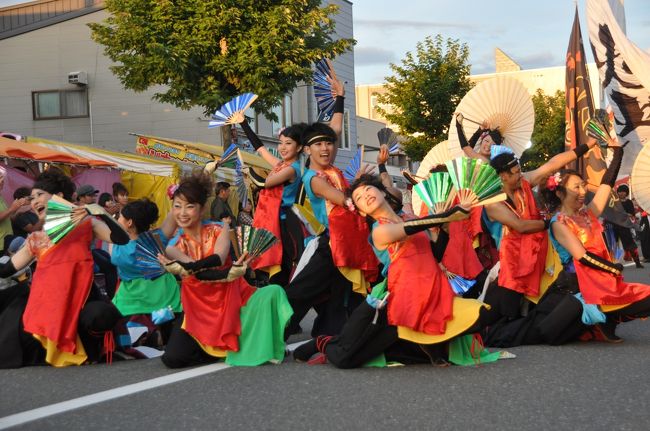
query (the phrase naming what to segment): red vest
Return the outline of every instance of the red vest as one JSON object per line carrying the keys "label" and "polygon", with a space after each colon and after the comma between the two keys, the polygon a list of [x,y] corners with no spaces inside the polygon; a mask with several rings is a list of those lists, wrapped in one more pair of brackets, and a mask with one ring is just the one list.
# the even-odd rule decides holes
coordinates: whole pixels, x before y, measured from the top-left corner
{"label": "red vest", "polygon": [[[539,296],[540,281],[544,271],[548,245],[548,235],[546,230],[536,233],[522,234],[504,225],[499,254],[501,263],[498,281],[499,286],[534,297]],[[542,220],[536,205],[530,184],[523,178],[521,189],[515,192],[515,208],[509,207],[519,218],[526,220]]]}
{"label": "red vest", "polygon": [[278,240],[275,244],[253,262],[251,266],[254,269],[267,268],[276,265],[281,265],[282,259],[282,249],[280,219],[280,212],[284,187],[280,185],[278,186],[261,190],[255,216],[253,222],[253,226],[257,228],[262,228],[271,232]]}

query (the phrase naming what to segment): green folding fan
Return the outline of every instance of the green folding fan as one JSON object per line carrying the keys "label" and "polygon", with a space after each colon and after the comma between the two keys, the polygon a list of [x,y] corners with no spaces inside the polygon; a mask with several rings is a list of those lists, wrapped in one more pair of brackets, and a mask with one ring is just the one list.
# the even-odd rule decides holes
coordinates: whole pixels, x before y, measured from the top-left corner
{"label": "green folding fan", "polygon": [[245,225],[237,227],[231,231],[231,243],[235,255],[237,259],[246,252],[249,258],[254,258],[260,256],[277,242],[277,238],[270,232],[264,229],[263,229]]}
{"label": "green folding fan", "polygon": [[426,179],[416,184],[414,188],[421,200],[433,214],[441,213],[451,208],[456,197],[456,193],[453,189],[453,183],[450,175],[446,172],[434,172]]}
{"label": "green folding fan", "polygon": [[463,157],[459,157],[445,162],[459,200],[459,204],[463,206],[476,206],[485,205],[497,202],[504,201],[507,197],[502,190],[502,183],[497,173],[489,164],[478,159]]}

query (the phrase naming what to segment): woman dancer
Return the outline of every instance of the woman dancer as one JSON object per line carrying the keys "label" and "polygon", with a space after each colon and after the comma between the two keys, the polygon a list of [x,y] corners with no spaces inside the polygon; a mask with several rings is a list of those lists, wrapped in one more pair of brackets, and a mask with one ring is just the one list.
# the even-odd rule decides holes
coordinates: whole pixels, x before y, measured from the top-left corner
{"label": "woman dancer", "polygon": [[[166,272],[161,275],[156,273],[154,278],[146,274],[137,259],[138,253],[138,237],[149,230],[151,226],[158,218],[158,209],[156,204],[146,199],[129,202],[122,208],[118,221],[128,234],[129,242],[124,245],[110,245],[111,263],[117,267],[119,276],[121,281],[117,292],[112,301],[124,317],[132,317],[145,314],[138,321],[145,324],[152,333],[156,330],[156,326],[151,317],[151,313],[167,309],[171,312],[178,313],[182,311],[179,286],[174,276]],[[159,229],[150,232],[160,239],[160,245],[164,247],[173,235],[176,229],[176,222],[171,213]]]}
{"label": "woman dancer", "polygon": [[[382,353],[386,353],[386,359],[404,361],[405,357],[418,362],[425,358],[435,364],[445,364],[445,342],[461,334],[476,332],[480,327],[479,313],[483,304],[478,301],[456,297],[435,258],[428,229],[450,221],[466,218],[469,212],[457,206],[447,213],[409,220],[407,216],[398,216],[391,206],[388,192],[382,183],[374,177],[364,174],[350,188],[351,197],[360,214],[367,216],[379,223],[373,227],[372,240],[378,250],[388,250],[390,268],[388,272],[387,291],[380,292],[376,286],[371,296],[355,310],[339,337],[320,336],[296,350],[293,356],[300,360],[305,360],[318,351],[325,354],[328,360],[339,368],[351,368],[360,366]],[[437,254],[441,255],[442,250],[436,250]]]}
{"label": "woman dancer", "polygon": [[281,160],[273,156],[264,146],[262,142],[249,126],[245,119],[241,125],[254,148],[273,168],[264,182],[264,188],[260,193],[256,211],[253,222],[254,227],[263,228],[271,232],[281,240],[253,262],[252,267],[269,273],[271,282],[283,286],[287,285],[295,264],[297,264],[304,249],[304,235],[301,223],[291,209],[296,200],[301,184],[301,168],[299,160],[302,149],[300,142],[300,136],[306,124],[298,124],[285,128],[280,132],[278,148]]}
{"label": "woman dancer", "polygon": [[[33,259],[37,259],[38,266],[33,276],[30,293],[22,317],[22,326],[16,322],[11,325],[11,331],[17,331],[9,338],[11,354],[7,353],[1,367],[17,367],[45,362],[54,366],[79,365],[87,361],[96,361],[100,359],[103,348],[108,355],[112,350],[112,329],[119,318],[119,312],[111,303],[88,300],[93,280],[93,262],[90,245],[94,238],[122,245],[128,241],[127,234],[114,223],[107,225],[93,217],[86,217],[57,243],[53,244],[44,229],[34,232],[28,236],[26,245],[13,256],[11,260],[0,269],[0,277],[4,277],[28,265]],[[57,169],[49,169],[38,176],[31,191],[32,205],[42,227],[46,217],[48,201],[55,195],[70,200],[74,191],[74,183]],[[81,207],[74,210],[73,215],[80,218],[88,215],[86,208]],[[34,346],[33,339],[37,340],[41,347]],[[34,336],[31,340],[23,334],[28,333]]]}
{"label": "woman dancer", "polygon": [[[490,129],[488,121],[484,121],[468,141],[464,133],[462,125],[463,121],[463,117],[461,113],[456,113],[456,128],[461,148],[467,157],[479,159],[488,162],[490,161],[491,149],[492,145],[500,145],[504,139],[498,129]],[[478,142],[478,150],[475,149]]]}
{"label": "woman dancer", "polygon": [[552,177],[550,182],[554,192],[548,196],[552,205],[558,208],[558,212],[551,220],[551,239],[561,257],[565,272],[574,273],[578,288],[586,304],[596,304],[607,316],[607,321],[602,329],[607,339],[617,341],[614,331],[616,323],[635,317],[644,317],[650,315],[650,285],[635,283],[625,283],[621,274],[623,267],[612,262],[602,235],[603,229],[598,219],[608,203],[620,166],[624,150],[612,139],[609,144],[613,151],[613,158],[592,201],[585,206],[586,187],[585,182],[577,172],[565,169]]}
{"label": "woman dancer", "polygon": [[227,220],[220,224],[202,224],[201,215],[213,187],[210,177],[203,173],[197,173],[182,180],[173,194],[172,212],[176,222],[181,230],[166,248],[167,257],[159,256],[160,261],[182,276],[181,299],[184,311],[184,319],[178,319],[161,360],[170,368],[184,367],[212,361],[225,356],[227,364],[246,366],[259,365],[268,362],[280,362],[284,357],[284,330],[292,312],[281,286],[271,285],[258,289],[251,286],[243,279],[245,268],[244,256],[234,265],[229,261],[230,229]]}

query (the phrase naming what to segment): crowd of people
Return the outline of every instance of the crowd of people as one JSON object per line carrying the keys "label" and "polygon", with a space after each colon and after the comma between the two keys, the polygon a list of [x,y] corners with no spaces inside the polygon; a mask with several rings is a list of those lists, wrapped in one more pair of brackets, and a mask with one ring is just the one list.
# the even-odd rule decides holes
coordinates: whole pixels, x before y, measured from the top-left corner
{"label": "crowd of people", "polygon": [[[351,185],[334,163],[342,129],[344,86],[334,77],[332,81],[335,104],[331,123],[295,124],[280,131],[277,157],[270,153],[243,118],[241,126],[256,152],[273,167],[267,177],[255,181],[261,188],[254,206],[249,201],[236,212],[229,206],[230,183],[216,182],[210,169],[194,171],[169,192],[173,209],[162,218],[156,205],[147,199],[130,200],[125,186],[116,182],[111,193],[101,193],[92,184],[76,187],[64,173],[53,166],[37,176],[32,187],[17,189],[11,206],[0,200],[0,245],[5,246],[0,264],[0,368],[45,364],[63,366],[147,357],[142,345],[157,350],[166,367],[179,368],[221,360],[231,365],[248,366],[282,362],[288,353],[301,362],[330,363],[339,368],[425,363],[441,366],[492,362],[508,355],[486,351],[485,346],[508,347],[526,344],[560,344],[581,340],[622,341],[614,332],[618,324],[650,314],[650,285],[623,282],[622,266],[614,260],[600,217],[610,201],[624,151],[614,138],[608,142],[614,157],[596,191],[590,194],[580,173],[563,168],[588,152],[595,141],[560,154],[533,171],[524,172],[512,151],[494,151],[504,140],[499,131],[484,123],[468,141],[459,125],[460,144],[466,156],[489,163],[501,179],[505,201],[470,207],[458,203],[441,213],[403,205],[403,193],[394,187],[385,167],[389,150],[383,146],[378,153],[378,176],[364,165]],[[233,255],[230,233],[237,224],[270,231],[279,241],[260,256]],[[47,226],[53,202],[69,203],[72,226],[65,234],[54,237]],[[642,266],[630,228],[612,228],[632,260]],[[290,335],[310,331],[311,338],[289,353],[285,346]],[[619,197],[633,218],[638,212],[620,185]],[[307,219],[295,206],[307,196],[313,217]],[[311,328],[300,326],[310,309],[317,315]],[[460,276],[469,288],[459,291],[450,281]],[[639,230],[642,240],[649,230],[646,214]],[[445,171],[443,165],[433,167],[432,172]]]}

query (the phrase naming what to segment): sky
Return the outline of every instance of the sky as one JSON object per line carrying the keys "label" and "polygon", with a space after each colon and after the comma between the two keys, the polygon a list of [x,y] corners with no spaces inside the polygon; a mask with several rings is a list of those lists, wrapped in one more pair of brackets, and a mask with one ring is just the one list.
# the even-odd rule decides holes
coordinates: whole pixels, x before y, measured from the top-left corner
{"label": "sky", "polygon": [[[355,84],[378,84],[391,74],[389,63],[399,64],[407,52],[414,52],[418,42],[437,34],[456,39],[468,45],[470,53],[471,74],[494,73],[494,50],[497,46],[525,69],[560,66],[564,63],[576,6],[574,0],[353,0],[354,36],[357,42],[355,49]],[[638,47],[650,52],[650,0],[625,0],[627,35]],[[583,39],[589,62],[593,61],[588,42],[587,22],[585,0],[579,0],[578,5]]]}

